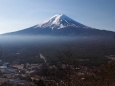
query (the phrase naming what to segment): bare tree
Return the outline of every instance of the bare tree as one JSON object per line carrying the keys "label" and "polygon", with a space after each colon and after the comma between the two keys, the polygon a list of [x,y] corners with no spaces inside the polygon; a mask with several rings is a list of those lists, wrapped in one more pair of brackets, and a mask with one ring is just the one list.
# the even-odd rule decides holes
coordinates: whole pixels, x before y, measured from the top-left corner
{"label": "bare tree", "polygon": [[80,81],[80,77],[77,76],[76,63],[75,58],[72,57],[74,57],[73,54],[72,50],[69,48],[68,49],[64,51],[61,53],[57,53],[56,57],[58,58],[58,62],[54,62],[52,61],[55,66],[50,72],[51,76],[52,79],[56,81],[59,85],[60,86],[75,86],[79,83],[83,83]]}

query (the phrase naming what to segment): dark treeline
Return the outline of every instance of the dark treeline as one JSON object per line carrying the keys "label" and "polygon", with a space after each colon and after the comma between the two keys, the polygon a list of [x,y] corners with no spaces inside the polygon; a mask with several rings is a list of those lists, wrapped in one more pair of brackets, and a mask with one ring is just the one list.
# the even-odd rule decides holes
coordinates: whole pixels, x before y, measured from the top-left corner
{"label": "dark treeline", "polygon": [[78,59],[80,58],[85,59],[90,59],[91,61],[86,63],[94,64],[99,63],[99,64],[106,60],[105,55],[113,55],[115,52],[115,42],[114,38],[110,38],[96,37],[13,37],[7,36],[9,37],[2,37],[1,36],[0,41],[2,56],[0,58],[1,59],[5,61],[12,62],[18,61],[17,60],[17,59],[22,63],[41,63],[42,61],[39,57],[39,55],[40,53],[47,57],[47,61],[51,62],[50,61],[50,59],[57,60],[56,57],[56,53],[61,51],[66,50],[67,47],[71,47],[72,51],[73,50],[75,58]]}

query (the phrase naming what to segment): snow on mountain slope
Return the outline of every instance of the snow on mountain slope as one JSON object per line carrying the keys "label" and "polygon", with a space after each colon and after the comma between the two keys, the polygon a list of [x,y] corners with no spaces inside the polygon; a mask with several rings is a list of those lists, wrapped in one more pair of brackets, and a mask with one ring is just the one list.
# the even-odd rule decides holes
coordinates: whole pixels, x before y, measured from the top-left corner
{"label": "snow on mountain slope", "polygon": [[35,28],[42,27],[40,28],[44,28],[49,27],[53,29],[51,30],[55,29],[59,29],[67,27],[75,27],[86,28],[90,28],[86,26],[77,22],[63,14],[58,14],[52,17],[48,20],[41,24],[36,25]]}
{"label": "snow on mountain slope", "polygon": [[77,22],[63,14],[58,14],[52,17],[48,20],[41,24],[36,25],[22,30],[14,32],[4,34],[7,35],[48,35],[52,36],[50,35],[61,36],[113,36],[115,33],[113,32],[101,30],[89,27],[82,24],[78,22]]}

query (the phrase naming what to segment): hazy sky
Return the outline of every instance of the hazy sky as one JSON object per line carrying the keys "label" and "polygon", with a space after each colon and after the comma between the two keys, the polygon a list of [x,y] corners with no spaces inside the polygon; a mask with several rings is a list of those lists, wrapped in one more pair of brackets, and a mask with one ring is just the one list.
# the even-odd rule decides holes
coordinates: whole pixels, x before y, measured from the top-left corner
{"label": "hazy sky", "polygon": [[61,13],[66,15],[70,17],[78,22],[79,22],[85,25],[99,29],[103,29],[115,31],[115,0],[0,0],[0,33],[3,33],[15,31],[27,28],[37,24],[40,23],[40,22],[48,19],[56,14]]}

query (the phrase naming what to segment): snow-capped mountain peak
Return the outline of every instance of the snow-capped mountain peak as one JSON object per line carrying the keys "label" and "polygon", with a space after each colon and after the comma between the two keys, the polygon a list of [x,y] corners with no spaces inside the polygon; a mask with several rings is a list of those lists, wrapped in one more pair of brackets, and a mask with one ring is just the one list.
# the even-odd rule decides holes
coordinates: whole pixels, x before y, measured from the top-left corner
{"label": "snow-capped mountain peak", "polygon": [[84,37],[89,36],[104,36],[108,35],[109,36],[113,36],[115,34],[114,32],[106,31],[101,30],[89,27],[86,26],[76,21],[75,21],[67,16],[63,14],[56,14],[56,15],[52,17],[46,21],[41,24],[35,25],[31,27],[27,28],[23,30],[18,31],[5,34],[6,35],[28,35],[26,36],[30,35],[28,36],[33,35],[38,35],[45,36],[43,35],[52,36],[86,36]]}
{"label": "snow-capped mountain peak", "polygon": [[57,14],[55,15],[48,20],[42,23],[43,24],[38,24],[38,25],[34,27],[38,28],[36,27],[40,27],[44,28],[49,27],[53,29],[59,29],[67,27],[77,27],[88,28],[88,27],[84,25],[77,22],[63,14]]}

